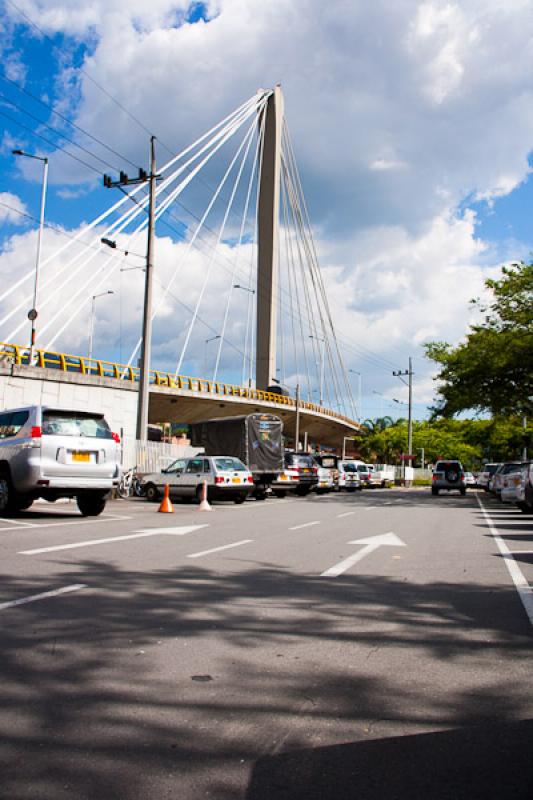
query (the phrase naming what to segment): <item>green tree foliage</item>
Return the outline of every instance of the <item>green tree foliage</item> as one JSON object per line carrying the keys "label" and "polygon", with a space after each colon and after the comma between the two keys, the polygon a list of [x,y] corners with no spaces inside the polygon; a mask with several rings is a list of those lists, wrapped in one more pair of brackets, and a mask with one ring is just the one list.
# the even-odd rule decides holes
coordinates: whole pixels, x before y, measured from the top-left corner
{"label": "green tree foliage", "polygon": [[495,415],[530,413],[532,408],[533,384],[533,265],[521,263],[503,268],[501,278],[497,280],[488,279],[485,283],[493,298],[488,305],[483,305],[479,299],[471,302],[485,314],[485,323],[472,326],[464,342],[454,347],[442,341],[426,344],[426,355],[441,366],[436,379],[439,383],[440,399],[433,416],[451,417],[464,410],[488,411]]}
{"label": "green tree foliage", "polygon": [[[499,461],[521,458],[524,443],[531,449],[533,445],[533,423],[527,428],[525,441],[521,417],[495,418],[488,420],[456,420],[444,418],[438,420],[413,422],[413,450],[417,458],[417,466],[421,465],[421,449],[424,448],[425,463],[434,463],[440,458],[459,458],[466,468],[477,469],[486,461]],[[407,420],[399,420],[384,428],[368,426],[362,429],[358,445],[361,457],[365,460],[381,463],[399,463],[401,453],[407,452]]]}

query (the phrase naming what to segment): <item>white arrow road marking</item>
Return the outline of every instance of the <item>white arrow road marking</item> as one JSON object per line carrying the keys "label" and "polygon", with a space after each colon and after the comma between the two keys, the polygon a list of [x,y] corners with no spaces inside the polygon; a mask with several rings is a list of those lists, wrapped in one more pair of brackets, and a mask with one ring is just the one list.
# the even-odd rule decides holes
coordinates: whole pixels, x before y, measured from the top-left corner
{"label": "white arrow road marking", "polygon": [[177,527],[146,529],[128,535],[97,539],[74,543],[47,547],[24,551],[20,551],[18,554],[31,555],[90,546],[153,536],[155,535],[168,534],[178,536],[185,535],[201,528],[207,527],[207,525],[194,525]]}
{"label": "white arrow road marking", "polygon": [[207,550],[202,551],[191,554],[186,557],[190,558],[198,558],[207,555],[243,545],[252,542],[253,540],[246,539],[232,543]]}
{"label": "white arrow road marking", "polygon": [[381,546],[406,546],[404,542],[392,532],[384,534],[350,541],[349,544],[366,544],[358,553],[352,555],[323,572],[320,576],[336,577],[346,571],[355,564]]}
{"label": "white arrow road marking", "polygon": [[33,602],[38,600],[56,596],[86,588],[88,586],[84,584],[76,584],[74,585],[66,586],[56,590],[41,593],[16,600],[0,604],[0,610],[2,610]]}

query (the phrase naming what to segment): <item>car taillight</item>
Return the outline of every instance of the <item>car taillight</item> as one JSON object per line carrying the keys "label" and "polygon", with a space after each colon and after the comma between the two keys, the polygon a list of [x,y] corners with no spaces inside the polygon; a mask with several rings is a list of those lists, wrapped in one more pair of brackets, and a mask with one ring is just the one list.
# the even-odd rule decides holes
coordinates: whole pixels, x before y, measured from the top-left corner
{"label": "car taillight", "polygon": [[220,476],[215,476],[215,484],[220,484],[224,483],[224,478]]}
{"label": "car taillight", "polygon": [[41,438],[42,434],[42,431],[41,426],[33,426],[31,429],[31,438]]}
{"label": "car taillight", "polygon": [[318,469],[319,468],[315,467],[313,469],[313,474],[316,475],[318,474]]}
{"label": "car taillight", "polygon": [[248,483],[253,483],[253,477],[252,475],[248,475],[247,479]]}
{"label": "car taillight", "polygon": [[120,437],[118,433],[112,432],[112,437],[114,441],[118,444],[120,444]]}
{"label": "car taillight", "polygon": [[436,481],[438,478],[437,474],[433,474],[432,479],[434,481]]}

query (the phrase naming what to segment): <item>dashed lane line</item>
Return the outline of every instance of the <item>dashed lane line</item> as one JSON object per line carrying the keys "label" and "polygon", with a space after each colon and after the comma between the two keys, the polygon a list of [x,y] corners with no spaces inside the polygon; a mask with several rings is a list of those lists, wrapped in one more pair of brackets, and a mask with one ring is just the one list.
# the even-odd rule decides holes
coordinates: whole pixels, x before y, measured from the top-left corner
{"label": "dashed lane line", "polygon": [[340,514],[336,514],[337,518],[341,518],[353,515],[355,514],[355,511],[350,511],[348,512],[342,513]]}
{"label": "dashed lane line", "polygon": [[512,554],[507,545],[496,529],[489,514],[478,495],[475,496],[482,511],[490,532],[495,541],[504,560],[529,620],[533,626],[533,589],[528,583],[520,568],[514,559]]}
{"label": "dashed lane line", "polygon": [[190,558],[198,558],[214,553],[237,547],[246,544],[250,543],[254,540],[247,539],[245,540],[241,540],[237,542],[232,543],[214,548],[206,550],[191,554],[186,557]]}
{"label": "dashed lane line", "polygon": [[294,531],[292,530],[297,530],[308,527],[320,524],[320,521],[311,521],[306,523],[305,523],[295,526],[289,528],[289,530]]}
{"label": "dashed lane line", "polygon": [[87,584],[75,584],[73,585],[66,586],[59,589],[29,596],[0,604],[0,611],[3,610],[44,599],[72,592],[87,588]]}

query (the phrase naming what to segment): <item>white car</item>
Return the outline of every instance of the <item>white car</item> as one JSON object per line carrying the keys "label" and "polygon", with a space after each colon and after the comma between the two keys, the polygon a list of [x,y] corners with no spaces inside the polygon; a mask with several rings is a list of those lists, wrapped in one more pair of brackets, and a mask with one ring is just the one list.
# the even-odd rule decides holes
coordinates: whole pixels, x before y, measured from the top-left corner
{"label": "white car", "polygon": [[286,496],[287,492],[293,491],[298,487],[300,480],[300,476],[298,470],[289,467],[285,467],[282,472],[278,474],[276,480],[272,482],[271,487],[273,494],[277,497],[282,498]]}
{"label": "white car", "polygon": [[147,500],[155,501],[162,496],[165,486],[169,486],[170,497],[196,498],[200,502],[203,482],[207,484],[207,499],[231,499],[236,503],[243,503],[254,488],[253,477],[247,466],[237,458],[230,456],[202,456],[179,459],[160,472],[143,475],[141,483]]}
{"label": "white car", "polygon": [[520,495],[524,480],[526,469],[526,465],[522,465],[515,470],[504,475],[502,479],[502,484],[500,494],[501,502],[508,503],[515,503],[520,500],[521,495]]}
{"label": "white car", "polygon": [[467,472],[464,473],[465,477],[465,484],[468,488],[468,486],[472,487],[476,487],[476,479],[472,472],[465,471]]}
{"label": "white car", "polygon": [[349,491],[362,490],[363,486],[361,481],[359,472],[355,463],[350,461],[339,461],[337,466],[338,472],[337,488],[340,492],[342,490]]}
{"label": "white car", "polygon": [[317,466],[317,473],[318,481],[314,488],[317,494],[332,491],[335,487],[335,482],[332,470],[328,468],[320,466]]}

